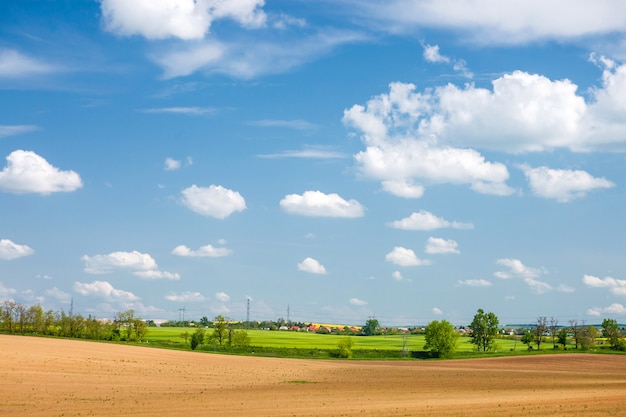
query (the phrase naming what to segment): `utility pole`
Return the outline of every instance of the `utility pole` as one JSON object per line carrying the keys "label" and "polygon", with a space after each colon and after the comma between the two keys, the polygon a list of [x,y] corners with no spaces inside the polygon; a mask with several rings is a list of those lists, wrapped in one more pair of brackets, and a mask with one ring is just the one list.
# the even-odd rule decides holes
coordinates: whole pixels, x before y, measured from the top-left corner
{"label": "utility pole", "polygon": [[287,324],[289,325],[291,323],[290,318],[290,307],[288,303],[287,312]]}
{"label": "utility pole", "polygon": [[246,322],[246,329],[249,329],[250,321],[250,299],[248,296],[247,301],[247,305]]}

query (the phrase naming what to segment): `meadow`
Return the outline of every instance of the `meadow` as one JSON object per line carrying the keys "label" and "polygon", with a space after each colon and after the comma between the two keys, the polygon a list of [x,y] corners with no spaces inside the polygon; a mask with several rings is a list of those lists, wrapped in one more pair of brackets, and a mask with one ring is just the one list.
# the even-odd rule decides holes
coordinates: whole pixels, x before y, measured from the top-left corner
{"label": "meadow", "polygon": [[[365,336],[349,336],[330,334],[320,334],[312,332],[254,330],[248,330],[251,348],[259,352],[259,348],[283,350],[288,349],[311,350],[332,350],[337,349],[339,342],[347,337],[351,338],[353,351],[367,351],[374,356],[374,351],[386,351],[391,356],[400,356],[403,350],[409,357],[408,352],[419,352],[424,350],[425,338],[421,334]],[[185,341],[183,334],[187,333],[189,337],[197,329],[192,327],[185,328],[167,327],[151,327],[146,338],[150,344],[177,349],[189,349],[189,343]],[[490,352],[489,355],[500,354],[522,353],[527,352],[527,346],[509,337],[497,339],[495,352]],[[459,336],[457,343],[457,355],[466,357],[471,354],[476,353],[476,348],[471,342],[469,337]],[[541,351],[552,351],[552,343],[544,343]],[[209,346],[203,350],[211,350]],[[212,328],[206,331],[211,332]]]}

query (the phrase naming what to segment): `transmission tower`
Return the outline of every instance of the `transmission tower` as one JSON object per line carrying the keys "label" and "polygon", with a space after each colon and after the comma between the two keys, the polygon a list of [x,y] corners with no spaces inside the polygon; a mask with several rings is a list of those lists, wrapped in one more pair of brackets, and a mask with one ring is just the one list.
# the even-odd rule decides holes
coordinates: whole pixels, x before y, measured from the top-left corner
{"label": "transmission tower", "polygon": [[246,329],[248,329],[250,324],[250,298],[247,298],[247,305],[246,322]]}

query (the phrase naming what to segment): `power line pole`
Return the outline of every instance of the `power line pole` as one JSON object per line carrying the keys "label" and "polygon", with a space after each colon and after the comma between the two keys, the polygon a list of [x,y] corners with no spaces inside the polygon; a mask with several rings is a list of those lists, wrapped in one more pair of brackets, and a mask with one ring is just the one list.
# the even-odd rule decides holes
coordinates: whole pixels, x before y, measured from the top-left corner
{"label": "power line pole", "polygon": [[247,305],[246,322],[246,329],[249,329],[250,321],[250,298],[247,298]]}
{"label": "power line pole", "polygon": [[290,318],[290,307],[288,303],[287,312],[287,323],[289,324],[291,323]]}

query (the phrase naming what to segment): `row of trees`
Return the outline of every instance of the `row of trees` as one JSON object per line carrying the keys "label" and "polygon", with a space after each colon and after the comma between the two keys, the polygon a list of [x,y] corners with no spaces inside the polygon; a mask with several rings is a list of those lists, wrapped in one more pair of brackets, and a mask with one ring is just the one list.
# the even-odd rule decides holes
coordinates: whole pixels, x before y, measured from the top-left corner
{"label": "row of trees", "polygon": [[204,344],[216,347],[247,347],[250,343],[250,339],[246,330],[233,328],[224,316],[218,315],[211,324],[213,326],[210,332],[203,328],[198,328],[190,335],[190,345],[192,350],[195,350]]}
{"label": "row of trees", "polygon": [[[554,349],[561,345],[565,350],[569,340],[573,341],[576,349],[586,350],[591,348],[595,343],[599,335],[598,330],[595,326],[580,324],[574,320],[570,321],[568,327],[558,326],[558,320],[541,316],[532,328],[527,330],[521,338],[521,342],[528,345],[529,350],[532,350],[532,344],[536,344],[539,350],[544,340],[552,340]],[[495,349],[497,338],[500,334],[499,318],[493,313],[479,309],[468,327],[471,343],[475,345],[478,351],[486,352]],[[430,351],[432,356],[443,357],[451,355],[456,349],[458,333],[452,324],[445,320],[429,322],[424,331],[426,341],[425,350]],[[612,349],[619,350],[626,350],[626,344],[616,319],[604,319],[601,325],[601,334],[607,341]]]}
{"label": "row of trees", "polygon": [[17,334],[35,334],[75,338],[99,340],[132,341],[141,341],[147,335],[148,327],[145,321],[135,315],[134,309],[116,313],[114,320],[101,320],[91,316],[85,317],[79,314],[61,312],[50,310],[45,311],[40,305],[28,306],[10,300],[3,302],[0,306],[0,329],[6,333]]}

